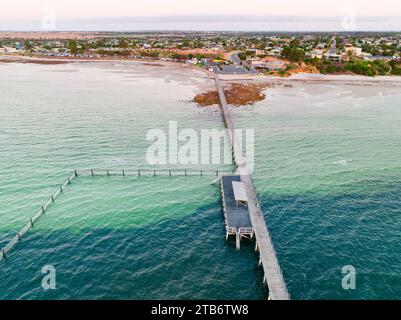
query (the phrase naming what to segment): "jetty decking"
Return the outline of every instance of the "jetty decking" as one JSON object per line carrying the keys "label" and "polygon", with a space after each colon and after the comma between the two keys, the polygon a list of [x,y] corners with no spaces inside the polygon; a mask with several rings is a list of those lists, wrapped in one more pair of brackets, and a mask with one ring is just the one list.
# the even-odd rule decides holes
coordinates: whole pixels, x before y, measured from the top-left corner
{"label": "jetty decking", "polygon": [[[242,148],[235,134],[234,125],[225,96],[223,87],[218,75],[215,72],[214,77],[220,100],[220,104],[222,111],[224,122],[228,132],[229,140],[232,149],[233,157],[237,167],[236,172],[240,177],[240,181],[244,184],[248,199],[248,211],[253,230],[253,234],[256,239],[256,248],[259,252],[260,256],[260,265],[262,265],[264,272],[264,281],[267,285],[269,289],[269,299],[274,300],[289,300],[290,298],[276,254],[271,237],[266,224],[264,217],[257,199],[256,191],[242,152]],[[236,233],[237,245],[241,238],[241,234],[237,231]],[[223,198],[223,206],[227,207],[226,198]],[[229,215],[225,213],[227,225],[227,219]]]}
{"label": "jetty decking", "polygon": [[236,245],[238,250],[240,247],[240,241],[243,236],[247,236],[252,237],[254,232],[248,209],[247,207],[237,205],[234,195],[234,192],[232,182],[241,182],[241,176],[223,176],[221,179],[221,184],[223,204],[223,209],[225,218],[226,232],[226,240],[231,235],[236,235]]}

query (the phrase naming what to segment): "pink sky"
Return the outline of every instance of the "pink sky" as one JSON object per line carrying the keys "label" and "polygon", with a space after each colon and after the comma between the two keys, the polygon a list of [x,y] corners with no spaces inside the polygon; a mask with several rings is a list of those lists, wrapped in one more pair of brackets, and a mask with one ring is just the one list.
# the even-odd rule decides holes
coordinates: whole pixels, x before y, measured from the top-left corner
{"label": "pink sky", "polygon": [[0,19],[9,20],[29,20],[41,18],[43,8],[50,5],[56,10],[58,18],[65,19],[107,17],[132,16],[197,14],[246,14],[269,15],[326,16],[341,16],[348,7],[353,7],[357,15],[364,16],[372,16],[401,15],[401,0],[383,0],[379,1],[365,0],[338,0],[334,1],[316,0],[281,0],[277,1],[263,0],[209,0],[195,1],[173,0],[112,0],[51,0],[47,1],[39,0],[13,0],[3,2],[0,12]]}

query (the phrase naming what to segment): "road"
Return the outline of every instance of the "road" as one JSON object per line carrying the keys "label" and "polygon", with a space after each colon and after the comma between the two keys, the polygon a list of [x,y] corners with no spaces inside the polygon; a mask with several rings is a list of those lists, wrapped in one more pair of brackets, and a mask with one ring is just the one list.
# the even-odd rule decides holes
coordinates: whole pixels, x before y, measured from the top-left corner
{"label": "road", "polygon": [[241,65],[242,63],[241,59],[239,57],[240,52],[233,52],[230,56],[230,61],[235,65]]}
{"label": "road", "polygon": [[332,44],[330,50],[330,54],[333,55],[337,54],[337,43],[336,36],[333,36],[332,40]]}
{"label": "road", "polygon": [[[230,54],[230,58],[229,58],[237,72],[235,73],[244,74],[257,74],[258,72],[254,67],[245,61],[242,61],[239,57],[239,53],[240,55],[241,51],[235,51]],[[242,69],[243,71],[238,72],[239,69]],[[230,73],[230,70],[229,72],[226,73]]]}

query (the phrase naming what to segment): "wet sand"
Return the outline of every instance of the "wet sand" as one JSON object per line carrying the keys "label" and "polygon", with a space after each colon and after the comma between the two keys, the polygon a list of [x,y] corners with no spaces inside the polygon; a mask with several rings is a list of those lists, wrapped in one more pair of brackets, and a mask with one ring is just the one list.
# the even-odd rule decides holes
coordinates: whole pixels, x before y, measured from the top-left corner
{"label": "wet sand", "polygon": [[310,74],[298,73],[300,74],[293,75],[289,77],[284,77],[268,76],[260,74],[261,75],[221,75],[220,78],[225,81],[233,83],[238,82],[270,82],[268,83],[275,82],[305,82],[328,83],[354,84],[380,84],[378,83],[401,84],[401,77],[395,76],[380,76],[372,77],[356,75],[332,75],[314,74]]}
{"label": "wet sand", "polygon": [[69,62],[60,60],[39,59],[29,59],[9,58],[0,58],[0,63],[14,63],[33,64],[53,65],[62,64],[66,64]]}
{"label": "wet sand", "polygon": [[137,59],[79,59],[57,58],[44,58],[20,56],[0,55],[0,64],[5,63],[37,64],[38,65],[62,65],[69,64],[72,66],[83,65],[97,67],[104,69],[112,73],[124,73],[129,77],[131,72],[133,77],[145,77],[150,76],[164,79],[164,81],[169,82],[189,83],[194,84],[197,89],[196,94],[214,89],[214,83],[210,72],[186,63],[169,61]]}

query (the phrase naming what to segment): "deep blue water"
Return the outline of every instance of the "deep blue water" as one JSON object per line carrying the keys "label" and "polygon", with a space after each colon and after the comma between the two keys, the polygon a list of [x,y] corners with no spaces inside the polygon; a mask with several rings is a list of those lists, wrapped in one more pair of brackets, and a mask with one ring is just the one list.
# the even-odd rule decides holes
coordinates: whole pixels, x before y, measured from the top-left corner
{"label": "deep blue water", "polygon": [[[257,265],[257,257],[251,243],[244,242],[241,253],[236,251],[234,243],[224,241],[225,232],[223,218],[219,202],[201,209],[194,214],[178,220],[168,219],[157,224],[144,227],[121,230],[103,228],[82,230],[78,233],[65,231],[50,232],[34,231],[29,234],[7,260],[3,261],[0,279],[0,299],[164,299],[173,297],[177,299],[265,299],[267,294],[262,284],[262,271]],[[53,265],[56,269],[56,277],[57,289],[46,291],[41,288],[42,275],[41,270],[44,265]]]}
{"label": "deep blue water", "polygon": [[[342,194],[317,196],[313,195],[277,197],[264,196],[264,207],[280,262],[286,276],[287,285],[293,299],[399,299],[401,290],[401,225],[401,184],[396,177],[392,180],[388,179],[364,182],[364,191],[355,191],[356,185],[347,185],[348,192]],[[343,276],[342,267],[352,265],[356,270],[356,290],[344,290],[341,285]]]}

